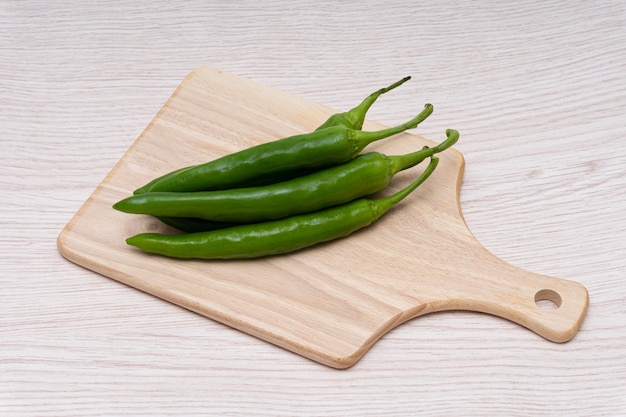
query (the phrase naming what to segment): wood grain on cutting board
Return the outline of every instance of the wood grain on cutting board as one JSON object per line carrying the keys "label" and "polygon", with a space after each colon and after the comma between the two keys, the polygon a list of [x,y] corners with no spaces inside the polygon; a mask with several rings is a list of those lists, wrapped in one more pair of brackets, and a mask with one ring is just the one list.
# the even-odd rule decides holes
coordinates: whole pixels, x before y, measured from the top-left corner
{"label": "wood grain on cutting board", "polygon": [[[286,255],[253,260],[217,261],[178,260],[147,254],[126,245],[125,238],[144,231],[173,232],[152,217],[119,213],[110,206],[157,176],[180,167],[200,163],[249,146],[314,129],[336,111],[219,70],[203,67],[191,72],[154,119],[63,230],[58,240],[59,251],[68,259],[87,268],[329,366],[343,369],[352,365],[387,331],[407,320],[430,312],[457,309],[485,312],[511,320],[555,342],[564,342],[576,335],[586,312],[588,300],[586,288],[574,282],[530,273],[501,261],[481,246],[466,227],[458,202],[464,162],[461,153],[451,148],[440,155],[440,164],[429,180],[375,224],[346,238]],[[446,138],[443,131],[440,138],[426,139],[407,132],[366,147],[392,155],[410,152]],[[424,165],[399,173],[384,194],[404,187],[423,170]],[[537,299],[549,299],[559,306],[555,309],[545,309],[537,305]],[[420,106],[407,109],[407,120],[422,110]],[[368,121],[364,128],[370,131],[383,127]]]}

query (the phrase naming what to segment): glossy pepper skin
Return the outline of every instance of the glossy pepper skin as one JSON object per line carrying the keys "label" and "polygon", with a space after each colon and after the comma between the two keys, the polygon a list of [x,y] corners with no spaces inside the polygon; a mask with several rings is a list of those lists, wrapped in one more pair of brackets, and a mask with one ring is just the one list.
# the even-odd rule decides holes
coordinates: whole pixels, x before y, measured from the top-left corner
{"label": "glossy pepper skin", "polygon": [[376,199],[360,198],[345,204],[319,211],[267,222],[240,225],[213,231],[184,234],[174,234],[142,233],[126,239],[127,244],[135,246],[143,251],[176,258],[219,259],[232,259],[253,258],[288,253],[324,242],[344,237],[375,222],[391,208],[405,198],[430,176],[438,164],[438,158],[433,156],[429,164],[422,174],[407,187],[390,196]]}
{"label": "glossy pepper skin", "polygon": [[[315,130],[315,132],[332,127],[343,127],[355,130],[361,130],[367,112],[373,103],[383,94],[394,89],[412,78],[408,76],[386,87],[380,89],[372,93],[368,96],[358,105],[347,112],[343,112],[331,115],[326,121]],[[194,165],[177,169],[159,177],[154,179],[148,183],[134,191],[134,194],[140,194],[151,191],[177,191],[171,189],[163,188],[174,179],[179,178],[183,175],[192,175],[194,171],[200,170],[199,165]],[[293,177],[302,172],[302,171],[291,172],[287,171],[284,175],[280,173],[272,175],[270,173],[269,178],[253,179],[241,182],[237,186],[239,187],[260,185]],[[218,188],[229,188],[227,187],[215,187]],[[160,182],[161,186],[157,186]]]}
{"label": "glossy pepper skin", "polygon": [[183,193],[171,192],[167,193],[151,192],[132,196],[117,203],[112,207],[118,210],[129,213],[174,217],[188,217],[218,222],[249,223],[273,220],[319,210],[348,202],[352,200],[378,192],[388,185],[395,174],[418,164],[425,159],[450,147],[458,140],[459,135],[457,131],[450,129],[446,132],[448,138],[437,146],[404,155],[388,156],[375,152],[363,154],[346,163],[290,180],[266,186],[216,191]]}

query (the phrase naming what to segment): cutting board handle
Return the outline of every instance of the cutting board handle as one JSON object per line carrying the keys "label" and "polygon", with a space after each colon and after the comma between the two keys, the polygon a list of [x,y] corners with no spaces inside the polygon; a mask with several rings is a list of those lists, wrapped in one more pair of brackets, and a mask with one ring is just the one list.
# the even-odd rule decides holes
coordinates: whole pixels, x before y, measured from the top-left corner
{"label": "cutting board handle", "polygon": [[571,340],[579,329],[587,312],[589,301],[588,291],[584,286],[576,282],[533,273],[511,265],[493,255],[481,246],[480,254],[481,264],[475,266],[479,269],[472,273],[472,279],[467,281],[465,286],[455,296],[434,303],[434,310],[467,310],[483,312],[510,320],[523,326],[551,341],[561,343]]}
{"label": "cutting board handle", "polygon": [[[434,175],[427,186],[433,186],[438,192],[429,195],[429,204],[413,208],[416,218],[422,217],[437,220],[421,223],[418,231],[409,230],[402,233],[414,233],[410,240],[419,244],[419,252],[425,257],[420,269],[426,271],[428,276],[412,281],[409,291],[418,302],[414,307],[417,315],[430,311],[457,310],[479,311],[507,319],[519,324],[554,342],[565,342],[573,338],[579,329],[587,312],[589,297],[587,290],[584,286],[576,282],[530,272],[508,263],[486,249],[472,233],[463,215],[460,202],[460,191],[464,169],[464,158],[460,152],[451,149],[441,156],[443,169]],[[429,259],[441,260],[434,265]]]}

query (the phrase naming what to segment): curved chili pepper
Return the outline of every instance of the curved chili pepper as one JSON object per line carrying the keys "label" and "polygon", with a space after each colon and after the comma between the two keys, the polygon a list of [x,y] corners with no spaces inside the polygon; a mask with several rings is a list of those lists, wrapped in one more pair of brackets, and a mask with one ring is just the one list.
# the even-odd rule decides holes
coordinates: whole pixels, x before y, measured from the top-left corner
{"label": "curved chili pepper", "polygon": [[335,126],[344,126],[352,129],[361,130],[365,119],[366,113],[372,105],[381,95],[390,91],[401,85],[412,78],[408,76],[386,87],[380,89],[372,93],[362,101],[359,105],[348,111],[331,115],[323,124],[319,126],[316,130],[321,130],[328,127]]}
{"label": "curved chili pepper", "polygon": [[[354,129],[361,130],[364,122],[367,111],[380,96],[394,89],[412,78],[408,76],[386,87],[380,89],[367,96],[360,104],[348,111],[331,115],[323,124],[319,126],[316,130],[321,130],[328,127],[342,125]],[[231,224],[193,218],[171,217],[158,216],[159,220],[171,227],[183,232],[194,232],[214,230],[230,226]],[[152,187],[157,182],[164,177],[160,177],[153,180],[141,188],[135,191],[134,194],[141,194]],[[166,175],[172,176],[190,168],[191,167],[185,167]],[[258,184],[251,182],[248,186],[262,185],[270,181],[265,180]],[[301,175],[306,175],[308,171],[303,171]],[[275,180],[281,181],[280,176]]]}
{"label": "curved chili pepper", "polygon": [[[348,111],[331,115],[326,121],[314,131],[317,131],[336,126],[343,126],[350,129],[361,130],[367,112],[373,103],[383,94],[396,88],[412,78],[408,76],[386,87],[380,89],[372,93],[362,101],[359,105]],[[141,194],[145,192],[152,191],[156,184],[160,182],[165,182],[167,178],[176,176],[196,166],[188,166],[173,171],[154,179],[148,183],[134,191],[134,194]],[[245,186],[251,186],[262,185],[274,181],[273,179],[266,179],[259,182],[252,181]],[[277,180],[285,179],[279,176],[275,180]]]}
{"label": "curved chili pepper", "polygon": [[425,159],[445,150],[457,142],[459,135],[456,130],[448,129],[446,140],[434,147],[403,155],[387,156],[377,152],[363,154],[346,163],[290,180],[265,186],[203,192],[151,192],[132,196],[115,203],[112,208],[128,213],[175,217],[188,217],[218,222],[251,223],[273,220],[314,211],[348,202],[357,198],[370,195],[381,190],[388,185],[396,173],[416,165]]}
{"label": "curved chili pepper", "polygon": [[322,168],[346,162],[352,159],[369,144],[416,127],[432,113],[434,107],[428,103],[422,112],[412,119],[400,125],[377,131],[363,131],[340,126],[333,126],[310,133],[297,135],[262,144],[236,152],[206,163],[179,170],[173,175],[166,174],[162,179],[152,182],[150,189],[140,188],[135,194],[158,191],[204,191],[239,187],[264,178],[273,178],[277,175],[301,174],[302,170]]}
{"label": "curved chili pepper", "polygon": [[214,231],[184,234],[174,234],[142,233],[126,239],[127,244],[137,247],[143,251],[178,258],[219,259],[252,258],[291,252],[320,243],[344,237],[375,222],[391,208],[405,198],[430,176],[438,164],[438,158],[433,156],[425,171],[407,187],[390,196],[376,199],[361,198],[345,204],[319,211],[268,222],[240,225]]}

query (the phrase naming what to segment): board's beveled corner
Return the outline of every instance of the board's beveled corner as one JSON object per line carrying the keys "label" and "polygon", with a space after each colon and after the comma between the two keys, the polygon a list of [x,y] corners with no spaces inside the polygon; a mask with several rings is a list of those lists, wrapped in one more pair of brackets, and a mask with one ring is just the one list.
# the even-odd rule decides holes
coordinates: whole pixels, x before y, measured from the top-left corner
{"label": "board's beveled corner", "polygon": [[185,80],[190,79],[199,75],[203,75],[209,73],[217,74],[221,74],[225,73],[221,70],[207,65],[201,65],[189,71],[183,82],[183,84]]}
{"label": "board's beveled corner", "polygon": [[72,226],[72,220],[70,220],[63,228],[60,232],[56,239],[56,244],[58,252],[65,258],[71,261],[72,253],[68,246],[68,234],[70,233]]}
{"label": "board's beveled corner", "polygon": [[364,357],[367,352],[372,347],[373,343],[361,346],[350,354],[345,356],[334,356],[327,353],[317,352],[313,352],[309,350],[301,351],[296,351],[294,352],[313,361],[328,367],[339,370],[346,370],[352,367]]}
{"label": "board's beveled corner", "polygon": [[414,306],[396,314],[384,323],[360,346],[347,356],[333,358],[330,363],[319,362],[331,367],[342,370],[352,367],[364,357],[376,343],[377,343],[387,334],[394,329],[400,326],[405,322],[429,312],[428,305],[425,303],[417,302]]}

